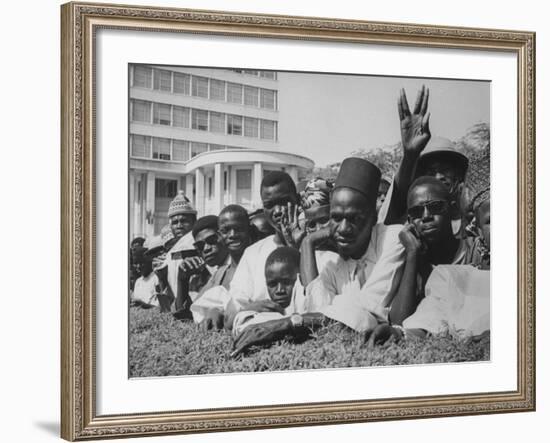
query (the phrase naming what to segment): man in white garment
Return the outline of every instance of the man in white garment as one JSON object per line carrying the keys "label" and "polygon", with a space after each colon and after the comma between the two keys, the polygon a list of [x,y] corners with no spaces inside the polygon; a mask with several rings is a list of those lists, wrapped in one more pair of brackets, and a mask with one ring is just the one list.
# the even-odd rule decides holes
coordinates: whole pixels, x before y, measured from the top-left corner
{"label": "man in white garment", "polygon": [[[177,296],[178,292],[178,276],[179,268],[185,258],[199,255],[194,247],[194,239],[191,232],[196,222],[197,216],[197,212],[181,189],[169,205],[168,215],[170,227],[174,236],[177,240],[175,244],[167,253],[164,263],[155,270],[163,287],[164,297],[174,300]],[[176,306],[176,310],[180,307]]]}
{"label": "man in white garment", "polygon": [[287,173],[280,171],[272,171],[264,177],[261,184],[261,196],[265,214],[270,224],[275,229],[275,234],[258,241],[247,248],[244,252],[238,265],[230,285],[230,300],[225,310],[226,318],[226,327],[231,328],[235,314],[245,308],[249,310],[274,310],[268,294],[264,273],[266,259],[272,251],[281,246],[298,247],[299,240],[293,238],[284,231],[285,216],[290,212],[294,212],[299,200],[294,181]]}
{"label": "man in white garment", "polygon": [[[379,169],[368,161],[357,158],[348,158],[343,161],[331,198],[329,226],[314,232],[304,238],[301,244],[301,265],[300,270],[302,281],[311,282],[306,286],[305,314],[296,314],[287,319],[273,320],[248,327],[237,340],[236,352],[242,352],[251,345],[269,343],[287,335],[302,334],[331,320],[340,322],[359,332],[370,332],[381,322],[386,322],[391,302],[397,288],[404,259],[404,249],[399,240],[400,225],[390,226],[376,225],[376,202],[381,174]],[[329,240],[335,245],[339,256],[320,267],[316,259],[316,248]]]}

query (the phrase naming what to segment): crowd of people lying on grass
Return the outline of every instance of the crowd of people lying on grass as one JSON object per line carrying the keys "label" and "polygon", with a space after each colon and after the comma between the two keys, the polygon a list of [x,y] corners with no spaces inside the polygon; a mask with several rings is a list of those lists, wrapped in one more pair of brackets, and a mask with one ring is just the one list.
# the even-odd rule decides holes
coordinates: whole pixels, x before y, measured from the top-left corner
{"label": "crowd of people lying on grass", "polygon": [[461,336],[486,337],[490,329],[489,283],[490,253],[490,156],[488,148],[469,158],[450,147],[430,148],[428,90],[422,87],[411,113],[403,89],[398,102],[403,158],[390,185],[381,181],[381,171],[367,160],[351,157],[344,160],[334,181],[317,178],[309,181],[302,192],[298,192],[293,179],[283,171],[269,172],[261,182],[262,210],[249,214],[242,206],[231,204],[217,214],[197,218],[197,212],[181,190],[170,204],[168,212],[169,222],[158,237],[135,239],[131,245],[131,305],[159,309],[185,321],[194,321],[204,330],[231,330],[234,338],[233,355],[238,355],[253,345],[264,345],[288,337],[306,336],[316,329],[331,322],[339,322],[366,336],[371,347],[385,342],[453,331]]}

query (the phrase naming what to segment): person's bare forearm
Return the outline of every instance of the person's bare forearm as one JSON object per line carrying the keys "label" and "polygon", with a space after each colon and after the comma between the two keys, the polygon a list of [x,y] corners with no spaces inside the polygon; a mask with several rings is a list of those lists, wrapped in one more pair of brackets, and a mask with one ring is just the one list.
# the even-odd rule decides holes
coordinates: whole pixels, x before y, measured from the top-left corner
{"label": "person's bare forearm", "polygon": [[403,223],[402,219],[406,212],[406,198],[408,190],[414,178],[419,155],[415,153],[405,151],[394,179],[392,194],[390,198],[390,202],[385,220],[383,221],[386,225]]}
{"label": "person's bare forearm", "polygon": [[308,235],[302,242],[301,248],[300,267],[300,277],[302,285],[305,287],[314,280],[319,274],[316,261],[315,254],[315,247],[314,243]]}
{"label": "person's bare forearm", "polygon": [[407,253],[407,256],[403,273],[397,293],[392,303],[389,317],[392,324],[401,325],[406,318],[413,314],[416,309],[418,302],[416,292],[416,280],[418,265],[418,258],[417,253],[411,252],[413,253]]}

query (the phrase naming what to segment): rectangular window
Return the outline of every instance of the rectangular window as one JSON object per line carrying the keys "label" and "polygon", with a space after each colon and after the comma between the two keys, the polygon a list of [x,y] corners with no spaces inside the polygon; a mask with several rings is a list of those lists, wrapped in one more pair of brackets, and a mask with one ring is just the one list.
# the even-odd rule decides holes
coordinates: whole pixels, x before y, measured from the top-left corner
{"label": "rectangular window", "polygon": [[158,198],[170,198],[170,199],[174,198],[177,193],[177,180],[163,179],[155,179],[155,197]]}
{"label": "rectangular window", "polygon": [[208,130],[208,112],[203,110],[192,109],[192,129],[196,129],[206,131]]}
{"label": "rectangular window", "polygon": [[276,73],[271,71],[260,71],[260,77],[265,78],[271,79],[275,80],[276,78]]}
{"label": "rectangular window", "polygon": [[186,161],[190,159],[189,150],[189,142],[182,140],[172,140],[172,160],[179,161]]}
{"label": "rectangular window", "polygon": [[171,105],[166,104],[154,103],[153,106],[153,123],[163,125],[171,125]]}
{"label": "rectangular window", "polygon": [[207,152],[209,146],[205,143],[193,142],[191,144],[191,157],[193,157],[204,152]]}
{"label": "rectangular window", "polygon": [[241,84],[232,83],[228,83],[227,86],[227,101],[230,103],[242,104],[243,100],[242,101],[243,87]]}
{"label": "rectangular window", "polygon": [[148,67],[140,66],[134,66],[133,85],[134,87],[151,88],[152,84],[152,69]]}
{"label": "rectangular window", "polygon": [[190,109],[188,108],[177,106],[173,106],[173,126],[186,128],[190,128]]}
{"label": "rectangular window", "polygon": [[132,121],[142,122],[149,123],[151,122],[151,103],[146,101],[138,100],[132,100]]}
{"label": "rectangular window", "polygon": [[244,103],[245,105],[258,107],[258,98],[259,88],[256,87],[246,86],[244,88]]}
{"label": "rectangular window", "polygon": [[210,144],[209,146],[209,150],[211,151],[224,150],[225,148],[225,146],[224,145],[214,144]]}
{"label": "rectangular window", "polygon": [[224,183],[223,187],[224,191],[227,191],[228,187],[228,173],[229,172],[225,171],[224,172],[223,178],[224,176],[223,183]]}
{"label": "rectangular window", "polygon": [[218,100],[225,101],[225,82],[220,80],[212,79],[210,79],[210,97],[208,97],[212,100]]}
{"label": "rectangular window", "polygon": [[221,133],[225,133],[225,114],[216,112],[210,111],[209,115],[210,119],[210,131],[213,132]]}
{"label": "rectangular window", "polygon": [[258,138],[258,119],[254,118],[246,117],[244,117],[244,135],[248,137],[251,137]]}
{"label": "rectangular window", "polygon": [[237,189],[251,189],[251,170],[249,169],[238,169],[236,172]]}
{"label": "rectangular window", "polygon": [[197,97],[208,98],[208,78],[197,76],[192,76],[192,95]]}
{"label": "rectangular window", "polygon": [[174,93],[190,95],[190,86],[191,76],[188,74],[174,72],[173,75],[174,89]]}
{"label": "rectangular window", "polygon": [[227,115],[227,132],[228,134],[237,135],[242,135],[242,116],[232,115]]}
{"label": "rectangular window", "polygon": [[249,75],[251,75],[258,76],[258,71],[256,70],[244,70],[243,72]]}
{"label": "rectangular window", "polygon": [[261,120],[260,123],[260,137],[263,139],[275,140],[275,123],[274,121],[266,120]]}
{"label": "rectangular window", "polygon": [[154,89],[157,90],[171,92],[171,73],[170,71],[154,69]]}
{"label": "rectangular window", "polygon": [[147,136],[137,135],[132,135],[132,144],[131,155],[135,157],[150,158],[151,154],[150,152],[151,142],[151,137]]}
{"label": "rectangular window", "polygon": [[276,94],[274,90],[262,89],[260,91],[260,105],[262,108],[271,109],[276,109]]}
{"label": "rectangular window", "polygon": [[213,194],[212,177],[209,177],[208,180],[208,194],[209,198],[212,198]]}
{"label": "rectangular window", "polygon": [[236,196],[237,204],[241,204],[248,205],[251,199],[251,169],[237,169],[236,172]]}
{"label": "rectangular window", "polygon": [[170,150],[170,139],[153,137],[153,159],[169,160],[171,159]]}

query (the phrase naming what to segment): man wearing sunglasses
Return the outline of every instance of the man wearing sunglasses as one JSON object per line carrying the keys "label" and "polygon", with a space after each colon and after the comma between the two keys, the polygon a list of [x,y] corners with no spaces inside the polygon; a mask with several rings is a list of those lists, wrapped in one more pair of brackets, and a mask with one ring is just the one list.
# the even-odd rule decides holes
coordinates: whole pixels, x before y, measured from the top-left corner
{"label": "man wearing sunglasses", "polygon": [[413,314],[416,308],[424,296],[424,287],[434,267],[438,265],[449,264],[469,264],[475,261],[475,249],[471,237],[463,238],[457,238],[453,233],[451,209],[452,198],[448,188],[443,182],[434,177],[424,176],[414,180],[409,190],[407,200],[407,207],[408,221],[399,235],[406,252],[406,259],[405,266],[398,291],[393,301],[390,314],[391,323],[399,325],[408,317]]}
{"label": "man wearing sunglasses", "polygon": [[191,318],[190,308],[193,301],[201,296],[204,291],[214,286],[220,286],[229,287],[229,279],[224,278],[226,272],[217,272],[231,263],[228,250],[218,232],[218,216],[208,215],[198,219],[192,231],[194,240],[193,244],[199,256],[185,258],[179,266],[178,285],[178,297],[175,304],[180,307],[175,316],[181,319]]}

